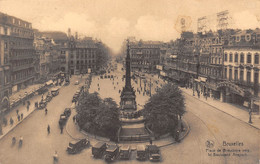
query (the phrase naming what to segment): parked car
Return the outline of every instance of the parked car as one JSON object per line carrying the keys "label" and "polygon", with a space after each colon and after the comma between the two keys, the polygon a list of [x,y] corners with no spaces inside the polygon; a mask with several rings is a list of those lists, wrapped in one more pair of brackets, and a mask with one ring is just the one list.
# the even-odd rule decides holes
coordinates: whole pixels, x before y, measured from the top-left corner
{"label": "parked car", "polygon": [[73,84],[75,85],[79,85],[79,81],[77,81]]}
{"label": "parked car", "polygon": [[71,82],[66,80],[64,84],[66,86],[68,86],[70,83]]}
{"label": "parked car", "polygon": [[59,93],[59,88],[53,88],[51,91],[52,96],[57,96]]}
{"label": "parked car", "polygon": [[47,106],[47,102],[45,100],[41,100],[43,101],[40,101],[39,105],[39,109],[42,109],[46,107]]}
{"label": "parked car", "polygon": [[52,95],[48,93],[45,99],[46,102],[50,102],[52,99]]}
{"label": "parked car", "polygon": [[74,154],[78,153],[84,149],[90,146],[90,142],[86,139],[82,139],[78,141],[73,141],[69,142],[69,146],[68,146],[66,151],[70,154]]}
{"label": "parked car", "polygon": [[104,157],[106,162],[111,162],[116,160],[119,154],[119,148],[118,146],[114,144],[115,145],[108,145],[107,149],[106,149]]}
{"label": "parked car", "polygon": [[137,150],[136,159],[138,160],[142,160],[143,161],[147,159],[147,153],[145,145],[137,145]]}
{"label": "parked car", "polygon": [[68,118],[71,114],[71,109],[69,108],[65,108],[64,113],[64,115]]}
{"label": "parked car", "polygon": [[130,146],[126,145],[123,145],[120,149],[120,159],[125,159],[129,160],[131,153],[131,151]]}
{"label": "parked car", "polygon": [[41,95],[48,91],[49,90],[45,87],[42,87],[44,88],[41,88],[37,91],[39,96],[40,95]]}
{"label": "parked car", "polygon": [[103,154],[107,148],[107,144],[103,142],[99,142],[97,143],[93,146],[92,147],[92,154],[94,158],[102,158]]}
{"label": "parked car", "polygon": [[147,148],[150,162],[151,161],[160,161],[161,159],[160,151],[158,147],[155,145],[148,145]]}

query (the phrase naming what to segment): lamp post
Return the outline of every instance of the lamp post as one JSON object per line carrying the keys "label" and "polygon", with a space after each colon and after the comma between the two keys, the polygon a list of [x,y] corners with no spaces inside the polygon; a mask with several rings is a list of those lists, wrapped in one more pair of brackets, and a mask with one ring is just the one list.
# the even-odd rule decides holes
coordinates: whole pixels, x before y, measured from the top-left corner
{"label": "lamp post", "polygon": [[250,99],[249,112],[249,119],[248,123],[252,124],[252,105],[253,103],[251,99]]}

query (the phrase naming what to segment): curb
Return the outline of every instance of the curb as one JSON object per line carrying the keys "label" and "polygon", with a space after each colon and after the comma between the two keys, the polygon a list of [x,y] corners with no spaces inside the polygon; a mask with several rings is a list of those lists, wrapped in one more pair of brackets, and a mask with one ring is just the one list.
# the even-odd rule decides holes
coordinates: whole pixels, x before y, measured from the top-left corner
{"label": "curb", "polygon": [[199,100],[199,101],[204,103],[214,108],[215,109],[224,113],[240,121],[247,124],[248,125],[249,125],[254,128],[258,130],[260,130],[260,128],[257,127],[242,120],[241,119],[234,116],[216,107],[208,103],[193,96],[189,94],[184,91],[182,92],[189,96],[194,98],[195,99]]}
{"label": "curb", "polygon": [[[188,135],[190,131],[190,127],[186,120],[184,118],[182,119],[185,124],[187,125],[187,129],[185,133],[181,138],[180,136],[180,140],[182,140]],[[175,141],[174,142],[163,145],[157,146],[160,148],[172,145],[178,142]]]}

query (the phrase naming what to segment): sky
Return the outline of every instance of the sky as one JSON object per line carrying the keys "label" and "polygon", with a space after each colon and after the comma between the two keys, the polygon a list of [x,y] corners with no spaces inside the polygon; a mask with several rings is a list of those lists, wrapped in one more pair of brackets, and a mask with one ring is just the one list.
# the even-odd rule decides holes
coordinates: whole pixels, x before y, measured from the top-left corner
{"label": "sky", "polygon": [[33,28],[39,29],[41,31],[60,31],[67,32],[70,27],[73,33],[77,32],[82,36],[84,35],[99,39],[107,45],[116,53],[120,50],[123,40],[130,36],[134,36],[137,39],[148,40],[167,41],[174,40],[180,36],[181,30],[181,20],[185,19],[185,30],[197,32],[197,19],[206,15],[210,23],[208,26],[214,30],[216,19],[216,13],[226,10],[230,12],[230,27],[244,29],[260,27],[260,0],[0,0],[0,12],[17,17],[32,23]]}

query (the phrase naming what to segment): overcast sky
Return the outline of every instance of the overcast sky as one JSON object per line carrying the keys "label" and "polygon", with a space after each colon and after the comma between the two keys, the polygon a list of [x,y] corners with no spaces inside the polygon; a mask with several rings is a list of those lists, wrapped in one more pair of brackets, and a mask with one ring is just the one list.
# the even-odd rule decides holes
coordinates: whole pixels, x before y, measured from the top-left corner
{"label": "overcast sky", "polygon": [[180,18],[185,18],[187,26],[187,30],[191,30],[196,32],[198,18],[204,16],[208,16],[209,20],[214,20],[217,12],[229,10],[232,21],[230,21],[233,27],[245,29],[246,28],[253,28],[260,27],[260,0],[0,0],[0,11],[5,13],[25,20],[31,22],[33,27],[43,31],[50,30],[67,32],[67,28],[71,28],[73,32],[77,31],[82,34],[95,38],[99,38],[116,52],[120,49],[123,40],[128,36],[134,36],[138,39],[167,41],[172,40],[179,36],[180,32],[179,26]]}

